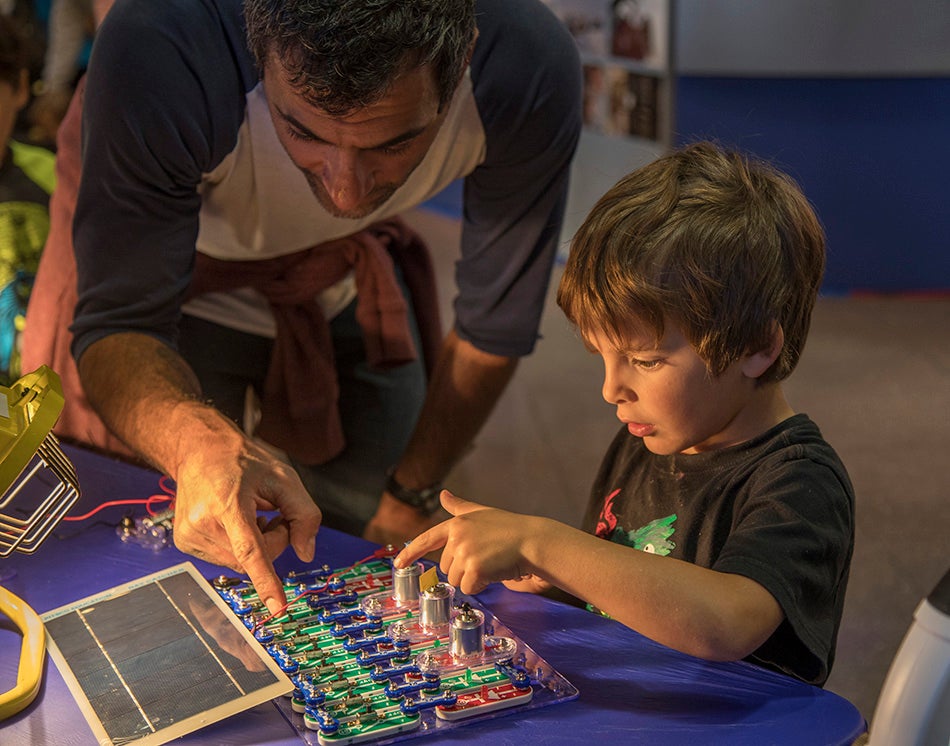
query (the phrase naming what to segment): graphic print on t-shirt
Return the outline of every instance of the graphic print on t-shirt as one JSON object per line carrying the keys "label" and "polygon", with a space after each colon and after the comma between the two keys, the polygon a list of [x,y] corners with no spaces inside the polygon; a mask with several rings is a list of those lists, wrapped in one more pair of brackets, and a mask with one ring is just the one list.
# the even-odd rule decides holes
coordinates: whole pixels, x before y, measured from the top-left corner
{"label": "graphic print on t-shirt", "polygon": [[[638,529],[627,531],[618,524],[618,519],[613,510],[614,500],[621,491],[618,487],[606,497],[594,532],[596,536],[649,553],[666,556],[675,548],[675,543],[669,539],[675,532],[674,524],[677,517],[675,513],[665,517],[655,519]],[[609,614],[589,603],[585,606],[590,611],[609,618]]]}
{"label": "graphic print on t-shirt", "polygon": [[614,500],[620,492],[619,488],[609,494],[605,499],[595,531],[596,536],[646,552],[666,556],[675,548],[675,542],[669,539],[675,532],[674,524],[677,517],[675,513],[665,517],[655,519],[640,528],[628,531],[618,524],[618,519],[613,510]]}

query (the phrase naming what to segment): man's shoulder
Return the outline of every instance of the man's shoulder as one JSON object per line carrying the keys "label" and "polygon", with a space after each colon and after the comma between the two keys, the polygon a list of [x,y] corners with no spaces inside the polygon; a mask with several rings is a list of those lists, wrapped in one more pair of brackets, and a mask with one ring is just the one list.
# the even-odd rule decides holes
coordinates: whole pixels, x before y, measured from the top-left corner
{"label": "man's shoulder", "polygon": [[[212,170],[233,147],[245,112],[246,95],[258,82],[256,67],[246,47],[241,0],[127,0],[112,7],[97,33],[95,52],[90,61],[83,109],[84,127],[91,133],[86,152],[143,149],[157,168],[148,178],[197,179],[197,173]],[[188,163],[189,173],[184,177],[180,167],[168,169],[167,165]],[[111,160],[102,155],[94,164]]]}
{"label": "man's shoulder", "polygon": [[251,58],[246,48],[242,6],[242,0],[164,0],[157,2],[150,0],[127,0],[111,8],[97,33],[97,51],[115,50],[129,60],[129,64],[145,69],[150,60],[156,66],[164,64],[169,56],[188,61],[189,68],[199,75],[204,74],[204,68],[217,69],[232,67],[236,70],[249,70]]}
{"label": "man's shoulder", "polygon": [[478,92],[481,81],[494,85],[508,85],[529,84],[537,79],[527,72],[551,73],[547,77],[553,82],[579,69],[579,58],[575,42],[565,27],[541,0],[476,0],[476,21],[479,34],[472,60],[472,75]]}

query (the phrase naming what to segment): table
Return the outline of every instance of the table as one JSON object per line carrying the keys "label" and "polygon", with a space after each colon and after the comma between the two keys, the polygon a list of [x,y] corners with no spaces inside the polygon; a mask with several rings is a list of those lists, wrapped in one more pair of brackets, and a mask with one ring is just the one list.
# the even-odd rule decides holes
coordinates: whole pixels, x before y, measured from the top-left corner
{"label": "table", "polygon": [[[413,741],[422,744],[456,741],[553,745],[584,740],[630,744],[728,744],[732,746],[850,744],[867,729],[865,721],[855,707],[838,695],[742,662],[718,663],[700,660],[663,647],[616,622],[538,596],[514,593],[496,584],[478,596],[478,600],[580,691],[578,699],[457,728],[446,737],[427,734]],[[223,570],[169,548],[156,551],[118,540],[114,527],[128,508],[109,508],[83,522],[63,522],[35,554],[0,558],[0,574],[16,573],[3,584],[40,613],[190,559],[205,577],[217,576]],[[95,739],[56,667],[47,656],[43,686],[36,700],[24,711],[0,724],[0,741],[6,746],[95,744]],[[84,495],[70,513],[77,516],[108,500],[144,498],[159,492],[157,473],[68,445],[64,448],[76,467]],[[272,703],[266,703],[194,733],[175,743],[194,744],[301,744],[300,738]],[[364,540],[325,528],[318,535],[315,563],[339,567],[356,561],[377,547]],[[20,642],[4,618],[0,622],[0,692],[13,688]],[[280,574],[301,566],[290,549],[275,562]],[[145,514],[137,505],[135,515]]]}

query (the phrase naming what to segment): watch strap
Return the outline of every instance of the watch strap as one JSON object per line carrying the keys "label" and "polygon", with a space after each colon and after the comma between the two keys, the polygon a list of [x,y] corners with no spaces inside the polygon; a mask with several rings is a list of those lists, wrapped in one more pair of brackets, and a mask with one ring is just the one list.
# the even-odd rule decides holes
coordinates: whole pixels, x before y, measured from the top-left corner
{"label": "watch strap", "polygon": [[386,491],[399,501],[412,507],[428,516],[436,512],[440,506],[439,495],[442,489],[441,483],[420,489],[412,489],[404,486],[396,479],[394,470],[390,470],[387,475]]}

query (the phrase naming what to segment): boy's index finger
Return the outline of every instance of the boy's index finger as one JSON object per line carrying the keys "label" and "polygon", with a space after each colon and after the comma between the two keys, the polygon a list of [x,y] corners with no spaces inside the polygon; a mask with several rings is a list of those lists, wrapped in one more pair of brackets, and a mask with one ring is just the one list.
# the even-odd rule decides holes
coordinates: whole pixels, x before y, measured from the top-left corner
{"label": "boy's index finger", "polygon": [[457,516],[476,511],[485,509],[486,506],[463,498],[445,489],[444,488],[440,494],[440,501],[443,508],[453,516]]}
{"label": "boy's index finger", "polygon": [[447,539],[447,521],[437,525],[421,534],[411,541],[393,560],[394,567],[403,568],[431,552],[444,546]]}

